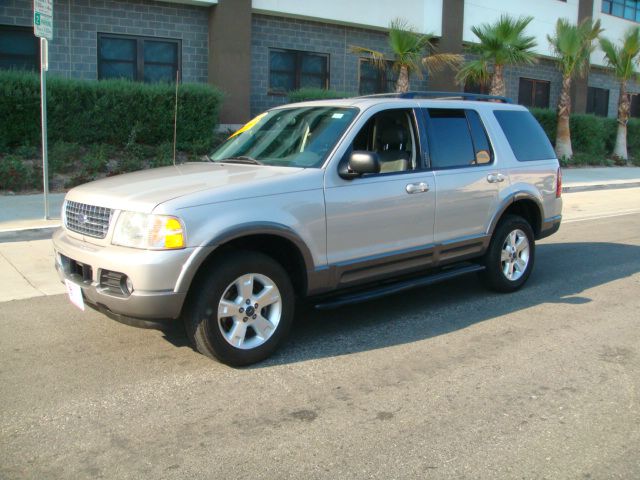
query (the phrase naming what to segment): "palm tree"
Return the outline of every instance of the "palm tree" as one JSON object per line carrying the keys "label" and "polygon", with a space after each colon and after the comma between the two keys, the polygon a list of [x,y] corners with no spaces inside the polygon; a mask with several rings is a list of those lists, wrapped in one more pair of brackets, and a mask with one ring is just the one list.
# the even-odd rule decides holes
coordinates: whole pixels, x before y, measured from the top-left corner
{"label": "palm tree", "polygon": [[558,68],[562,74],[562,88],[557,107],[557,131],[555,149],[558,158],[571,158],[573,154],[570,133],[571,85],[572,79],[577,75],[584,75],[589,66],[590,56],[595,47],[593,43],[603,30],[599,20],[594,23],[589,19],[585,19],[578,25],[574,25],[565,19],[559,19],[556,24],[554,36],[548,35],[547,38],[556,56]]}
{"label": "palm tree", "polygon": [[[429,74],[439,71],[446,66],[456,67],[460,65],[463,59],[462,55],[443,53],[435,53],[435,48],[433,44],[434,35],[429,33],[425,34],[420,34],[403,19],[396,19],[390,22],[388,41],[389,47],[393,54],[393,69],[398,72],[398,78],[396,82],[396,92],[400,93],[409,91],[410,83],[410,76],[413,72],[421,79],[423,67]],[[349,47],[353,53],[367,55],[368,59],[379,69],[385,70],[387,65],[384,53],[364,47],[356,46]]]}
{"label": "palm tree", "polygon": [[617,119],[618,125],[616,140],[613,155],[629,162],[627,148],[627,124],[630,112],[630,100],[627,90],[627,81],[637,78],[636,64],[640,59],[640,27],[636,26],[632,26],[625,33],[622,38],[622,43],[618,46],[606,38],[600,38],[600,47],[604,53],[607,65],[613,69],[613,73],[620,84],[620,92],[618,106],[618,115]]}
{"label": "palm tree", "polygon": [[457,76],[458,82],[462,84],[471,81],[478,83],[487,83],[491,79],[490,94],[504,96],[506,92],[504,80],[504,65],[531,64],[536,62],[537,58],[533,50],[537,45],[534,37],[525,35],[524,31],[534,17],[522,17],[515,19],[507,15],[503,15],[494,23],[471,27],[471,29],[480,42],[472,44],[467,48],[467,52],[477,56],[461,68]]}

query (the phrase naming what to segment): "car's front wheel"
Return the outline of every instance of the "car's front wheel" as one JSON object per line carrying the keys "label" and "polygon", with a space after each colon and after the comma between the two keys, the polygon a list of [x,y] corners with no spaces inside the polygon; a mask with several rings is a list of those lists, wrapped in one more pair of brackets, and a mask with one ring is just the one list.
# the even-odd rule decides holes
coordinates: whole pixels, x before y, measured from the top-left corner
{"label": "car's front wheel", "polygon": [[535,254],[535,243],[533,230],[528,222],[522,217],[515,215],[509,215],[501,220],[495,231],[483,261],[485,269],[480,276],[489,288],[501,292],[511,292],[521,288],[530,276],[534,264]]}
{"label": "car's front wheel", "polygon": [[294,310],[294,291],[286,271],[272,258],[257,252],[234,252],[215,264],[196,285],[185,311],[184,320],[187,332],[196,349],[202,354],[216,358],[222,362],[232,366],[248,365],[262,360],[271,355],[288,332],[292,323]]}

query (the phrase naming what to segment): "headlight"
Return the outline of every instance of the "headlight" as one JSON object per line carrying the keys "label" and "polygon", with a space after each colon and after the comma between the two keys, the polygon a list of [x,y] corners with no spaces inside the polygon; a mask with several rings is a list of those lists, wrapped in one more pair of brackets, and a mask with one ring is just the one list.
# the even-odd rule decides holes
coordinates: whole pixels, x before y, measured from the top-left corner
{"label": "headlight", "polygon": [[122,211],[118,218],[112,242],[112,244],[136,248],[160,250],[167,249],[175,249],[184,248],[186,244],[184,227],[179,219],[172,216],[158,215],[154,215],[132,212]]}

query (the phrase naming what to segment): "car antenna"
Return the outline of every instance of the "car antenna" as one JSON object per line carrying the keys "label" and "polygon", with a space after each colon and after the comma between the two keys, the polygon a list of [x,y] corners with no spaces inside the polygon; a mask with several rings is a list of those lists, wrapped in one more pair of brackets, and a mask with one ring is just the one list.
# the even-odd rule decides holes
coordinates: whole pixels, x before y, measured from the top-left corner
{"label": "car antenna", "polygon": [[179,75],[179,70],[176,70],[176,87],[175,98],[174,119],[174,123],[173,154],[173,162],[174,168],[176,165],[176,154],[177,132],[177,123],[178,101],[178,97]]}

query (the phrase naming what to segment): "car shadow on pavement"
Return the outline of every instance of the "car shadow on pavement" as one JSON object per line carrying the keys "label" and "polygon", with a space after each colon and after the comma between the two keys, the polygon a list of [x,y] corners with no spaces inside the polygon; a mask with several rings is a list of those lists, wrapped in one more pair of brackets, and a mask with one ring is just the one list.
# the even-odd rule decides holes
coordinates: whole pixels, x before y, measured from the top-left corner
{"label": "car shadow on pavement", "polygon": [[609,243],[556,243],[538,245],[534,272],[523,289],[511,294],[498,294],[485,289],[474,274],[428,287],[417,289],[380,299],[329,311],[316,311],[311,305],[298,310],[294,326],[287,342],[271,358],[248,368],[262,368],[314,359],[344,355],[414,342],[449,333],[488,320],[544,303],[578,305],[590,303],[589,289],[632,275],[640,271],[640,246]]}

